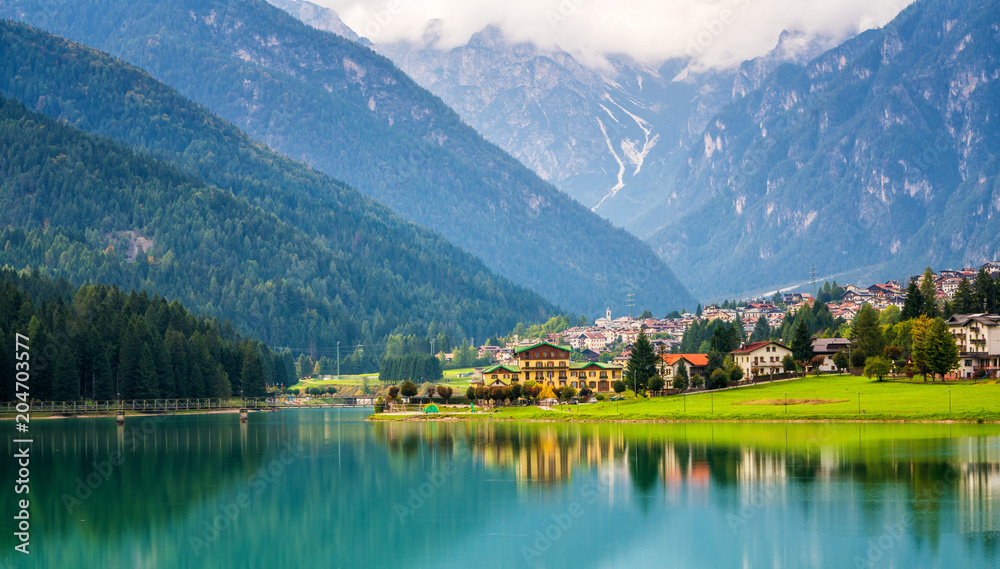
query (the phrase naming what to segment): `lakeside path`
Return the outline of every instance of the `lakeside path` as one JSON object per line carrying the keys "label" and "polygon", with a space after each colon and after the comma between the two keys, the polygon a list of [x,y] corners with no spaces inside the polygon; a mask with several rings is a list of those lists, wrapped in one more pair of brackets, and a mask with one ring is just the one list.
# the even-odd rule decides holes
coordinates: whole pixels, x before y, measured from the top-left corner
{"label": "lakeside path", "polygon": [[1000,422],[1000,384],[995,380],[984,382],[876,381],[863,377],[836,375],[827,375],[679,396],[631,399],[626,401],[557,406],[550,410],[533,407],[499,407],[489,411],[475,413],[446,411],[439,414],[375,414],[368,418],[374,421],[460,421],[599,422],[788,422],[860,421],[869,422]]}

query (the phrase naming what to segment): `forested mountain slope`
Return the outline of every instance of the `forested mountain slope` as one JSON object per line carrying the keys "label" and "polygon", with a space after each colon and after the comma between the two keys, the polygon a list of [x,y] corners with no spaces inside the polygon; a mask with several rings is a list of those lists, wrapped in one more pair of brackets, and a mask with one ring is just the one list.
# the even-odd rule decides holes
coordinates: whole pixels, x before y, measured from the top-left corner
{"label": "forested mountain slope", "polygon": [[[383,262],[352,254],[350,250],[335,252],[269,212],[153,158],[139,155],[117,143],[75,130],[25,108],[21,103],[2,97],[0,105],[0,217],[1,264],[35,268],[82,283],[101,283],[153,291],[167,298],[177,298],[204,315],[230,319],[240,329],[270,344],[308,349],[377,341],[396,329],[425,333],[433,321],[491,334],[549,307],[541,298],[488,275],[459,273],[453,283],[413,285]],[[414,271],[428,270],[426,262],[414,259]],[[355,243],[362,251],[368,247],[360,232]],[[419,251],[421,256],[434,258],[430,252]],[[368,230],[377,235],[378,224]]]}
{"label": "forested mountain slope", "polygon": [[486,141],[437,98],[415,84],[385,58],[354,42],[310,27],[262,0],[94,0],[57,4],[36,0],[10,0],[0,6],[0,13],[109,52],[140,67],[277,150],[343,180],[392,207],[404,217],[432,229],[479,257],[492,269],[520,284],[530,287],[569,310],[594,313],[609,304],[621,310],[628,290],[635,290],[637,304],[659,312],[696,303],[649,246],[612,225],[546,183],[507,154]]}

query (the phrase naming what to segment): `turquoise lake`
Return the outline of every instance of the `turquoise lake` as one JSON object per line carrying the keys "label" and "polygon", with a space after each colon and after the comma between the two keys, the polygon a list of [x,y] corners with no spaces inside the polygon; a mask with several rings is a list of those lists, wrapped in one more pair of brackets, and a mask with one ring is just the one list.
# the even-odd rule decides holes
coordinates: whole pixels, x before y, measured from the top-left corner
{"label": "turquoise lake", "polygon": [[271,568],[646,568],[1000,568],[1000,425],[751,424],[589,425],[437,422],[429,423],[368,423],[366,409],[254,412],[243,426],[234,414],[130,418],[122,428],[111,418],[31,421],[30,556],[14,552],[17,467],[10,435],[2,471],[4,524],[0,568]]}

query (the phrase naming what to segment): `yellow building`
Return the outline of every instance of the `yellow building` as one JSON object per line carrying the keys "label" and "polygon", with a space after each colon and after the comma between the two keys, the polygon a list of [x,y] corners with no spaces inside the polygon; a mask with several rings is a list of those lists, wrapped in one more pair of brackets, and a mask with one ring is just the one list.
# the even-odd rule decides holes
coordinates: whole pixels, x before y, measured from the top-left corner
{"label": "yellow building", "polygon": [[503,384],[529,380],[552,387],[562,387],[568,385],[578,389],[585,386],[597,391],[611,391],[611,382],[622,379],[622,368],[618,365],[602,363],[583,363],[570,361],[571,348],[543,342],[515,349],[515,365],[495,365],[483,371],[484,385]]}

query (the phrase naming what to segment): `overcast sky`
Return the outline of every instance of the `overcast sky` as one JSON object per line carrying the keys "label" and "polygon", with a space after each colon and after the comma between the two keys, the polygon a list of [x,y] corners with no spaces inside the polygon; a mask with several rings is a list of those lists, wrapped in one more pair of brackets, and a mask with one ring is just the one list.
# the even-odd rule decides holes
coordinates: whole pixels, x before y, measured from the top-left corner
{"label": "overcast sky", "polygon": [[644,61],[655,62],[678,56],[691,55],[706,67],[730,66],[765,53],[774,47],[781,30],[793,30],[839,42],[866,29],[885,25],[913,0],[311,0],[337,11],[345,22],[360,35],[378,43],[402,39],[420,40],[431,21],[436,21],[441,39],[438,46],[448,48],[465,44],[472,34],[491,24],[497,25],[512,41],[530,41],[541,47],[557,47],[592,61],[607,53],[625,53]]}

